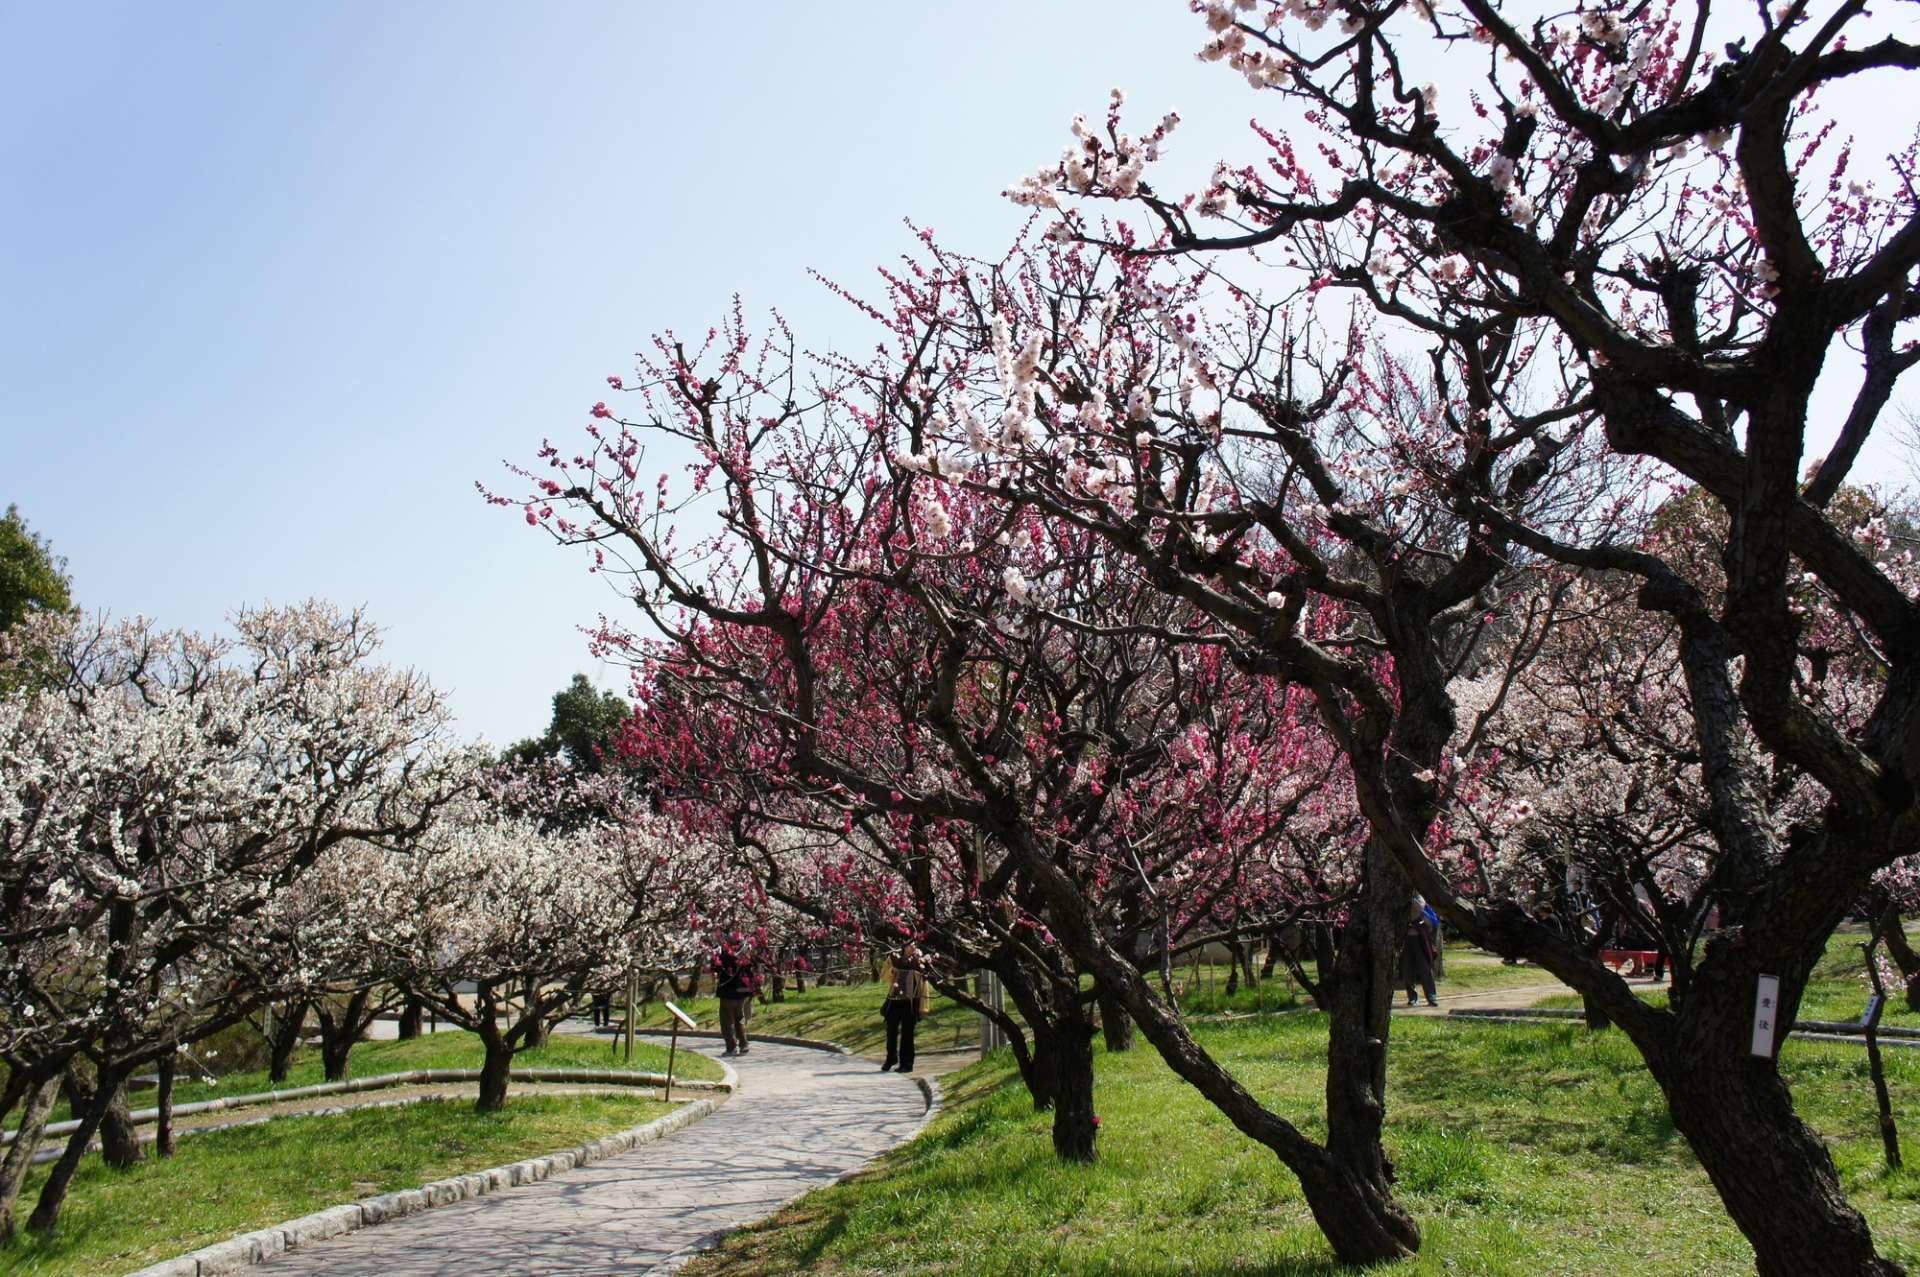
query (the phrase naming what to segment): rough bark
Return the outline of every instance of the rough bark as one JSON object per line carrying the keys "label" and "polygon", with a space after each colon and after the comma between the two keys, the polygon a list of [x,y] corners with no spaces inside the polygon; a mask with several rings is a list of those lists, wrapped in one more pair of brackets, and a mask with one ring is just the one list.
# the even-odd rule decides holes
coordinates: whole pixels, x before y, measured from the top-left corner
{"label": "rough bark", "polygon": [[105,1094],[105,1106],[100,1125],[101,1155],[107,1165],[118,1170],[129,1169],[144,1159],[137,1129],[132,1121],[125,1081],[123,1080]]}
{"label": "rough bark", "polygon": [[290,1072],[291,1058],[298,1045],[307,1012],[305,1002],[288,1002],[273,1022],[271,1033],[267,1035],[269,1050],[269,1080],[274,1083],[285,1082]]}
{"label": "rough bark", "polygon": [[1097,1129],[1094,1109],[1093,1024],[1083,1016],[1069,1020],[1060,1026],[1055,1043],[1055,1092],[1053,1108],[1052,1142],[1056,1155],[1066,1161],[1086,1162],[1094,1160]]}
{"label": "rough bark", "polygon": [[1133,1024],[1119,1000],[1101,988],[1097,994],[1101,1023],[1106,1049],[1110,1052],[1122,1052],[1132,1049],[1134,1042]]}
{"label": "rough bark", "polygon": [[482,1112],[498,1111],[505,1106],[510,1079],[509,1075],[514,1051],[495,1027],[487,1026],[484,1020],[481,1035],[484,1047],[484,1056],[476,1110]]}
{"label": "rough bark", "polygon": [[156,1102],[157,1116],[154,1146],[157,1155],[164,1158],[174,1155],[176,1142],[173,1121],[173,1091],[176,1068],[176,1056],[170,1053],[159,1061]]}
{"label": "rough bark", "polygon": [[402,1040],[412,1040],[422,1036],[425,1016],[425,1004],[417,998],[407,998],[404,1003],[397,1021],[397,1039]]}
{"label": "rough bark", "polygon": [[29,1090],[14,1141],[7,1146],[4,1158],[0,1158],[0,1243],[10,1240],[15,1232],[15,1208],[20,1190],[39,1144],[49,1114],[59,1094],[59,1078],[47,1078]]}

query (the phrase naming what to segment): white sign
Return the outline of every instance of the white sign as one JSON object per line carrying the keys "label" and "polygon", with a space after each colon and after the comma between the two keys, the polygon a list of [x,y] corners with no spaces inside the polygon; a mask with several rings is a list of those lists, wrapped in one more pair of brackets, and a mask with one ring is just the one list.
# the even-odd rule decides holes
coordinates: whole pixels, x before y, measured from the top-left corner
{"label": "white sign", "polygon": [[697,1023],[671,1001],[666,1001],[664,1004],[669,1012],[687,1029],[697,1029]]}
{"label": "white sign", "polygon": [[1757,987],[1751,1053],[1756,1057],[1773,1058],[1779,997],[1779,977],[1771,975],[1760,975],[1757,979]]}

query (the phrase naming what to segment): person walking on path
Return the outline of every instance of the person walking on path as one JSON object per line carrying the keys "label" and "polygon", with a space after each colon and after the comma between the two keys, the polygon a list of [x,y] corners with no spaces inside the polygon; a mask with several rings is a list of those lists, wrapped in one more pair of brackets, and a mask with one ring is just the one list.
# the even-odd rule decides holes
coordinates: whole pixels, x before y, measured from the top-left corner
{"label": "person walking on path", "polygon": [[918,1020],[930,1010],[930,989],[924,976],[917,968],[920,960],[917,951],[909,946],[892,959],[884,976],[888,989],[883,1004],[883,1017],[886,1027],[886,1058],[881,1071],[897,1068],[900,1073],[912,1072],[915,1055],[915,1033]]}
{"label": "person walking on path", "polygon": [[1427,920],[1424,901],[1416,896],[1412,903],[1401,960],[1402,976],[1409,1006],[1417,1005],[1416,984],[1423,989],[1429,1006],[1438,1006],[1433,966],[1435,950],[1433,925]]}
{"label": "person walking on path", "polygon": [[601,990],[591,996],[593,1028],[610,1027],[612,1023],[612,994]]}
{"label": "person walking on path", "polygon": [[749,1053],[746,1025],[748,1011],[755,989],[755,970],[746,942],[738,932],[730,932],[722,941],[712,956],[711,967],[715,979],[720,1008],[721,1031],[725,1042],[724,1056],[743,1056]]}

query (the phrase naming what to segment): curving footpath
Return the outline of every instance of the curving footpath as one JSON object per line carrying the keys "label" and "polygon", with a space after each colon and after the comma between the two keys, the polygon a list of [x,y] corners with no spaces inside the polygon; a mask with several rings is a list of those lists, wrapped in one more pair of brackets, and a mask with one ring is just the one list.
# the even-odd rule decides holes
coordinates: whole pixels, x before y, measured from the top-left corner
{"label": "curving footpath", "polygon": [[[731,1228],[762,1218],[793,1197],[835,1181],[915,1133],[928,1108],[922,1091],[911,1079],[879,1071],[871,1061],[809,1048],[756,1042],[747,1058],[735,1060],[740,1090],[713,1115],[667,1139],[507,1193],[439,1208],[287,1253],[260,1267],[263,1277],[303,1274],[332,1277],[468,1277],[472,1274],[666,1274]],[[683,1048],[717,1055],[720,1043],[683,1042]]]}

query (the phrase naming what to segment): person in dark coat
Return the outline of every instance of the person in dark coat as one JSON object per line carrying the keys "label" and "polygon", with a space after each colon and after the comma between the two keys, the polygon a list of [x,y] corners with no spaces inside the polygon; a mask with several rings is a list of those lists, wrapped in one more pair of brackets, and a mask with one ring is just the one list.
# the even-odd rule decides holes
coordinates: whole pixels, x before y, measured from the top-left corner
{"label": "person in dark coat", "polygon": [[930,990],[924,975],[919,969],[920,957],[910,945],[892,959],[887,976],[887,990],[883,1006],[887,1045],[882,1071],[897,1069],[902,1073],[912,1072],[915,1056],[915,1033],[918,1021],[928,1009]]}
{"label": "person in dark coat", "polygon": [[1416,985],[1423,989],[1429,1006],[1438,1006],[1434,973],[1435,939],[1433,926],[1427,919],[1424,901],[1417,896],[1412,903],[1401,959],[1402,978],[1406,989],[1408,1006],[1417,1005]]}
{"label": "person in dark coat", "polygon": [[756,975],[751,954],[743,937],[734,931],[723,939],[712,955],[711,965],[720,1005],[721,1030],[725,1045],[723,1056],[743,1056],[750,1053],[746,1027],[748,1011],[756,986]]}

